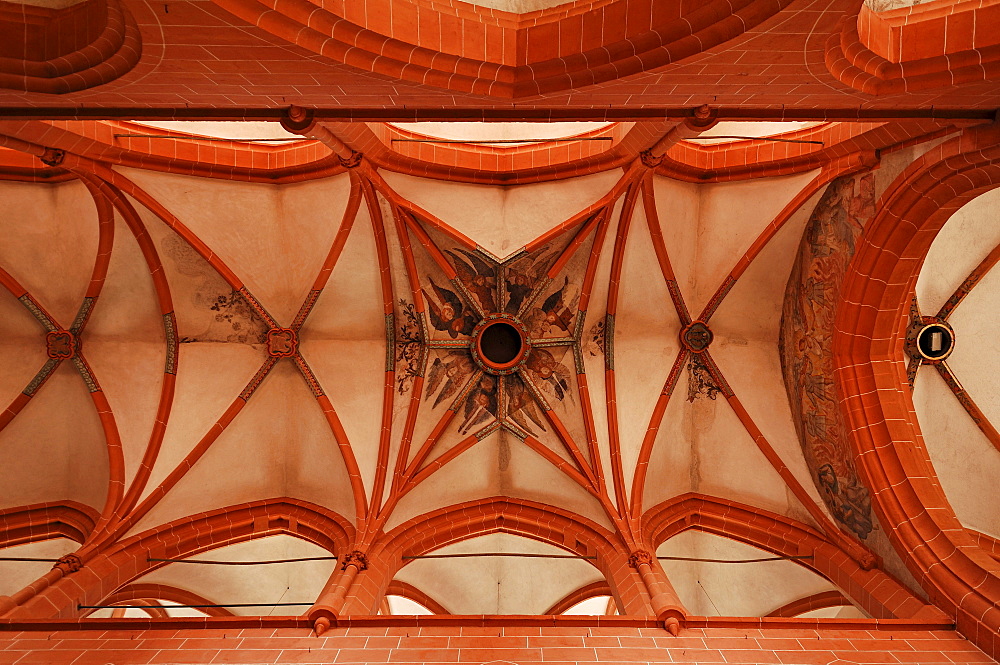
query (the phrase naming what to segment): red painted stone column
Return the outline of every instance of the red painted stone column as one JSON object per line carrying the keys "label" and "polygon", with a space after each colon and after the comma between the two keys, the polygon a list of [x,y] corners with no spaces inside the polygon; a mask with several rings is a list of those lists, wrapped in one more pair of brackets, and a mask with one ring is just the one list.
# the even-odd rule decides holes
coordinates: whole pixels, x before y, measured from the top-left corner
{"label": "red painted stone column", "polygon": [[317,637],[334,625],[358,573],[368,569],[368,563],[366,555],[362,551],[355,550],[342,557],[341,573],[332,585],[328,585],[308,613],[309,618],[313,623]]}
{"label": "red painted stone column", "polygon": [[659,566],[654,570],[653,563],[656,558],[647,550],[635,550],[629,557],[629,566],[638,571],[650,595],[650,601],[656,618],[664,623],[664,627],[674,636],[678,635],[686,613],[674,589]]}

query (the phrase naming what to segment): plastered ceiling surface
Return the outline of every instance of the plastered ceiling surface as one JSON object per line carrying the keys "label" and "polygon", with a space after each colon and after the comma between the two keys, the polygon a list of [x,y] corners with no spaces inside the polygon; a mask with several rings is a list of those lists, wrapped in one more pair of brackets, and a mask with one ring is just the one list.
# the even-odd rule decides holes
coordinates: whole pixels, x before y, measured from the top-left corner
{"label": "plastered ceiling surface", "polygon": [[[114,212],[95,203],[86,180],[52,184],[3,182],[0,194],[10,206],[0,258],[4,271],[1,396],[18,409],[0,431],[0,445],[13,452],[4,468],[4,507],[73,500],[106,520],[104,528],[123,543],[259,502],[291,502],[331,516],[346,535],[399,565],[389,589],[456,614],[538,614],[588,588],[595,598],[620,597],[621,589],[607,585],[610,542],[654,549],[686,610],[703,615],[768,615],[805,598],[836,598],[823,611],[863,617],[833,580],[794,560],[727,565],[724,560],[767,557],[770,552],[707,533],[684,531],[652,543],[645,522],[694,496],[767,514],[811,536],[858,548],[837,522],[860,533],[912,589],[916,589],[870,515],[845,515],[804,450],[787,386],[788,300],[799,292],[796,262],[823,250],[824,223],[867,223],[868,204],[918,153],[909,150],[888,158],[876,170],[835,180],[823,169],[727,182],[689,182],[630,166],[517,186],[453,182],[368,167],[292,183],[243,182],[119,166],[102,174],[120,195]],[[336,577],[338,568],[325,559],[286,567],[162,565],[130,581],[139,588],[226,604],[313,601]],[[936,375],[921,376],[913,397],[943,484],[969,528],[995,534],[995,496],[987,484],[960,483],[962,457],[991,451],[974,424],[931,406],[952,397]],[[998,241],[983,222],[996,206],[984,195],[963,208],[941,233],[917,286],[918,300],[928,308],[939,305],[983,258],[970,249]],[[442,514],[501,500],[543,507],[577,524],[556,544],[496,529],[463,541],[436,524]],[[991,379],[968,355],[990,335],[990,317],[976,316],[995,290],[988,274],[953,319],[962,345],[950,361],[979,393]],[[333,546],[273,534],[210,549],[201,556],[220,561],[326,557]],[[520,359],[501,367],[484,352],[482,330],[494,320],[508,321],[519,331]],[[415,560],[394,547],[419,540],[423,553],[460,558]],[[350,613],[393,611],[351,599]],[[224,134],[275,134],[236,125]],[[582,561],[544,557],[586,551]],[[70,549],[58,538],[39,550]],[[476,558],[476,552],[532,555]],[[968,449],[939,444],[957,436]],[[222,135],[208,126],[186,129]]]}
{"label": "plastered ceiling surface", "polygon": [[[593,378],[590,398],[602,466],[611,468],[602,366],[608,349],[601,338],[616,243],[621,244],[615,334],[622,482],[633,485],[647,422],[677,352],[680,324],[662,280],[649,229],[654,224],[673,258],[681,287],[694,312],[703,307],[735,263],[787,202],[814,176],[810,173],[767,181],[701,187],[654,178],[650,198],[637,203],[628,229],[621,226],[622,201],[612,201],[600,241],[571,228],[529,255],[520,272],[528,278],[555,261],[574,237],[584,236],[580,251],[526,315],[557,318],[578,305],[589,262],[594,286],[586,322],[532,323],[538,339],[579,336],[579,358]],[[288,187],[226,182],[128,169],[124,173],[176,216],[226,264],[282,326],[295,317],[339,232],[352,187],[346,175]],[[247,501],[284,496],[316,503],[349,518],[356,512],[346,464],[319,406],[291,362],[278,364],[212,445],[130,531],[134,534],[183,517]],[[397,344],[405,343],[413,299],[392,206],[383,196],[379,222],[361,206],[328,283],[300,334],[301,350],[336,408],[369,498],[377,480],[385,343],[384,294],[397,314]],[[145,500],[180,466],[268,357],[264,323],[189,243],[140,206],[170,285],[180,338],[174,410],[142,496]],[[503,494],[559,506],[611,530],[615,527],[599,499],[560,472],[552,460],[574,463],[541,405],[556,406],[575,445],[587,448],[581,396],[574,380],[572,347],[540,351],[550,364],[525,371],[537,392],[514,419],[550,452],[542,456],[505,428],[487,435],[402,495],[385,521],[386,530],[441,507]],[[811,521],[714,388],[686,374],[655,444],[642,500],[648,505],[694,491],[748,502],[807,522]],[[134,479],[155,417],[163,338],[140,251],[124,224],[118,222],[109,273],[86,348],[113,410],[122,441],[127,482]],[[581,178],[512,188],[455,184],[387,173],[390,191],[488,251],[476,261],[469,250],[447,249],[446,265],[481,271],[488,254],[503,260],[621,188],[622,170]],[[772,261],[788,261],[804,217],[773,240],[773,249],[720,310],[716,344],[720,365],[819,505],[800,457],[790,417],[768,405],[785,403],[776,357],[777,322],[784,281]],[[538,613],[572,591],[601,577],[586,563],[486,563],[412,563],[399,575],[459,613]],[[55,186],[5,185],[5,197],[45,197],[42,219],[7,221],[10,237],[1,257],[62,318],[70,318],[95,258],[97,223],[74,224],[74,242],[53,246],[40,231],[84,207],[82,184]],[[9,446],[35,438],[83,451],[83,436],[93,436],[92,472],[75,466],[65,477],[31,471],[32,455],[6,467],[10,488],[31,483],[35,500],[72,497],[100,510],[106,471],[99,424],[75,422],[72,435],[35,407],[2,434]],[[414,395],[405,347],[398,347],[390,456],[397,455],[410,408],[418,407],[412,445],[423,443],[446,407],[473,381],[474,364],[448,352],[432,351],[421,395]],[[456,289],[425,250],[455,242],[428,225],[425,245],[408,238],[431,337],[462,342],[468,330],[454,336],[441,311]],[[245,603],[284,594],[264,577],[241,593],[220,578],[235,572],[192,575],[174,565],[140,579]],[[471,418],[466,403],[425,456],[432,462],[496,418],[495,397],[485,393],[486,410]],[[8,345],[6,355],[26,367],[4,373],[7,395],[23,387],[37,363]],[[7,294],[11,340],[25,346],[35,324]],[[381,226],[393,289],[382,294],[374,223]],[[249,556],[274,558],[265,539],[237,546]],[[87,403],[70,408],[64,396],[61,414],[90,417]],[[507,544],[487,538],[462,544],[461,551]],[[801,590],[791,584],[774,605],[791,600]],[[656,202],[660,219],[647,219],[645,206]],[[46,281],[56,262],[65,279]],[[538,580],[513,582],[525,568]],[[14,208],[40,212],[34,199]],[[602,491],[615,492],[609,477]]]}

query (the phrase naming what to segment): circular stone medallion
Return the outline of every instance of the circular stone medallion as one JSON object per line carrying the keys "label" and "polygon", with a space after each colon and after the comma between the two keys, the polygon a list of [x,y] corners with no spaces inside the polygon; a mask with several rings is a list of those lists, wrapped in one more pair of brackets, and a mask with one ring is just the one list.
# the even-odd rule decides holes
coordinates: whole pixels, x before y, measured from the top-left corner
{"label": "circular stone medallion", "polygon": [[530,347],[525,328],[517,318],[504,314],[494,313],[486,316],[473,330],[472,356],[476,363],[486,372],[497,375],[506,375],[514,373],[526,360]]}
{"label": "circular stone medallion", "polygon": [[697,354],[705,351],[714,339],[713,333],[705,323],[696,319],[680,331],[680,335],[681,343],[690,351]]}
{"label": "circular stone medallion", "polygon": [[921,356],[928,361],[937,362],[944,360],[951,354],[954,346],[954,331],[948,324],[942,321],[925,324],[916,334],[916,349]]}

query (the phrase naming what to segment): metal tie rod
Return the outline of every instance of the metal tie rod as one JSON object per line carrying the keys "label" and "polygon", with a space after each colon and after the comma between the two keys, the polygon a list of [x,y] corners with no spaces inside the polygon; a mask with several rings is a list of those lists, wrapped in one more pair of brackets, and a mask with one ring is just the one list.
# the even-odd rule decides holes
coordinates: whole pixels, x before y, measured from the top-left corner
{"label": "metal tie rod", "polygon": [[[525,553],[485,552],[480,553],[429,554],[421,555],[407,555],[400,557],[404,560],[469,558],[496,557],[519,558],[569,559],[597,560],[598,556]],[[252,566],[311,561],[334,561],[339,559],[335,556],[322,556],[272,560],[248,561],[217,561],[193,559],[148,558],[147,562],[211,565]],[[789,560],[804,560],[813,559],[813,555],[791,555],[760,558],[734,560],[696,557],[664,556],[657,556],[657,560],[717,563],[750,563]],[[59,559],[20,557],[0,557],[0,562],[37,562],[56,563]]]}
{"label": "metal tie rod", "polygon": [[317,557],[308,557],[272,560],[246,561],[221,561],[194,559],[147,558],[147,562],[159,562],[189,564],[247,566],[277,564],[310,561],[334,561],[339,558],[335,556],[321,556]]}
{"label": "metal tie rod", "polygon": [[402,560],[432,559],[474,558],[481,557],[508,557],[531,558],[558,559],[582,559],[597,560],[596,556],[549,554],[517,553],[495,552],[486,552],[482,553],[431,554],[402,556]]}
{"label": "metal tie rod", "polygon": [[754,137],[748,136],[725,135],[711,136],[693,136],[683,139],[689,141],[726,139],[743,140],[756,140],[774,142],[825,145],[825,142],[816,140],[792,139],[769,136]]}
{"label": "metal tie rod", "polygon": [[201,141],[228,142],[296,142],[313,140],[303,136],[297,137],[263,138],[236,138],[208,137],[192,135],[183,136],[164,134],[113,134],[114,138],[133,138],[156,139],[192,140]]}
{"label": "metal tie rod", "polygon": [[735,563],[737,564],[773,561],[792,560],[813,559],[813,555],[793,555],[791,556],[781,556],[761,558],[732,560],[726,559],[701,558],[697,557],[661,556],[655,557],[659,560],[674,561],[708,562],[709,563]]}
{"label": "metal tie rod", "polygon": [[[596,560],[598,556],[572,555],[493,552],[478,553],[432,554],[403,556],[402,560],[439,559],[489,557],[510,557],[556,559],[575,559]],[[657,556],[657,560],[719,563],[751,563],[773,561],[790,560],[813,559],[812,555],[792,555],[761,558],[733,560],[695,557]]]}
{"label": "metal tie rod", "polygon": [[[209,608],[230,608],[253,607],[296,607],[311,606],[316,603],[243,603],[221,604],[163,605],[162,609],[183,608],[192,608],[196,609]],[[149,605],[82,605],[78,604],[78,609],[112,609],[119,608],[128,609],[132,608],[137,609],[149,609]]]}
{"label": "metal tie rod", "polygon": [[514,139],[458,139],[412,138],[392,138],[390,142],[425,143],[458,144],[509,144],[532,143],[566,142],[585,141],[614,141],[613,137],[562,137],[560,138],[536,138]]}

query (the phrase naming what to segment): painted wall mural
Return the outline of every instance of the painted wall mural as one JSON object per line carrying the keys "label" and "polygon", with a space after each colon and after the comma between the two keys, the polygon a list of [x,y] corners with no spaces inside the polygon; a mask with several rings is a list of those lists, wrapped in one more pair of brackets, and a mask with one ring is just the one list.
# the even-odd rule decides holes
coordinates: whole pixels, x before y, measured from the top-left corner
{"label": "painted wall mural", "polygon": [[838,178],[830,183],[809,219],[786,289],[779,343],[783,374],[797,430],[807,463],[822,497],[837,521],[862,539],[867,539],[874,527],[869,491],[861,482],[854,464],[833,381],[832,334],[840,288],[849,263],[854,254],[856,240],[875,211],[875,185],[873,172]]}

